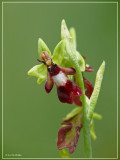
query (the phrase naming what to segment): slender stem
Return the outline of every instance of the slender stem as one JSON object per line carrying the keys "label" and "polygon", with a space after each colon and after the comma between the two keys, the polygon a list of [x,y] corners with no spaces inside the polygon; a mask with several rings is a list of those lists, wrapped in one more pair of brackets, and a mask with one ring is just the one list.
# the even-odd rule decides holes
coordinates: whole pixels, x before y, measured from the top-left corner
{"label": "slender stem", "polygon": [[90,129],[90,122],[87,117],[88,108],[87,106],[85,93],[83,79],[82,74],[80,70],[79,65],[76,64],[75,66],[77,74],[77,77],[76,75],[78,85],[81,87],[82,91],[83,94],[81,98],[82,102],[83,110],[83,125],[84,141],[84,149],[86,158],[91,158],[92,156],[92,149],[91,144]]}
{"label": "slender stem", "polygon": [[74,47],[73,48],[73,44],[68,41],[66,41],[66,49],[70,56],[71,61],[73,65],[76,70],[76,82],[78,85],[82,90],[82,95],[81,97],[83,109],[83,125],[84,141],[84,146],[85,154],[86,158],[91,158],[92,156],[91,138],[90,135],[90,121],[87,116],[88,111],[88,107],[87,106],[85,92],[83,79],[81,70],[76,57],[76,54],[72,54],[77,52],[76,51]]}
{"label": "slender stem", "polygon": [[[65,22],[66,21],[62,20],[61,29],[61,37],[64,41],[65,39],[66,53],[69,56],[71,63],[76,70],[76,81],[78,82],[76,82],[80,87],[82,89],[82,93],[83,93],[81,97],[83,109],[83,126],[84,138],[84,142],[85,154],[86,158],[91,158],[92,156],[91,140],[90,133],[90,122],[88,118],[87,119],[87,114],[88,110],[87,106],[85,93],[83,79],[81,69],[79,64],[78,61],[76,53],[77,52],[76,49],[75,42],[74,45],[69,32]],[[74,36],[73,41],[75,37],[76,36]]]}

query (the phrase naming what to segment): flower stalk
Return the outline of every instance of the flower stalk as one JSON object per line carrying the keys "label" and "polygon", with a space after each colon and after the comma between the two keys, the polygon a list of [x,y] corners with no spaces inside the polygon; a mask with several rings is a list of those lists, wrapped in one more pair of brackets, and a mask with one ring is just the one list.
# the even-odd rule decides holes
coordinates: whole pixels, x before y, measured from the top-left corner
{"label": "flower stalk", "polygon": [[81,71],[80,70],[78,67],[79,66],[76,66],[77,76],[77,81],[79,86],[81,87],[83,95],[81,97],[82,102],[83,106],[83,127],[84,141],[84,145],[85,157],[87,158],[91,158],[92,156],[92,149],[91,144],[90,129],[90,122],[87,117],[88,110],[88,106],[87,106],[85,93],[83,80]]}
{"label": "flower stalk", "polygon": [[64,20],[62,22],[62,33],[61,37],[63,37],[66,41],[66,52],[69,54],[70,58],[70,62],[71,60],[74,68],[75,68],[76,72],[76,81],[79,87],[81,88],[82,92],[81,101],[82,99],[83,115],[83,127],[84,139],[84,143],[85,157],[90,158],[92,157],[91,139],[90,134],[90,122],[88,118],[87,119],[88,108],[86,103],[86,99],[84,87],[83,79],[81,70],[77,60],[76,51],[72,42],[72,38],[71,38],[68,30]]}

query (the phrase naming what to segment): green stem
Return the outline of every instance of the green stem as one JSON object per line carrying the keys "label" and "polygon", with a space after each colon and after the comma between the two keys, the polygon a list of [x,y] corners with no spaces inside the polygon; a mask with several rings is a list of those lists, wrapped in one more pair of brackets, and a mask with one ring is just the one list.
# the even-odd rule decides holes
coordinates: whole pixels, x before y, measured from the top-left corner
{"label": "green stem", "polygon": [[74,48],[72,43],[70,41],[66,40],[66,50],[69,54],[71,62],[73,65],[73,66],[76,70],[76,82],[78,85],[82,90],[82,96],[81,96],[83,111],[83,125],[84,141],[84,146],[85,154],[86,158],[91,158],[92,156],[91,138],[90,135],[90,121],[87,117],[88,110],[88,106],[87,106],[85,93],[84,84],[81,70],[77,60],[76,53],[76,52],[75,48]]}
{"label": "green stem", "polygon": [[90,128],[90,122],[87,117],[88,108],[87,106],[85,93],[83,79],[81,71],[79,67],[80,66],[76,64],[75,67],[77,74],[76,79],[77,77],[77,82],[80,87],[82,90],[83,95],[81,96],[83,111],[83,125],[84,141],[84,145],[85,157],[87,158],[91,158],[92,156],[92,150],[91,143]]}
{"label": "green stem", "polygon": [[[75,42],[73,45],[73,42],[72,37],[71,37],[65,22],[66,21],[62,20],[61,31],[61,37],[65,42],[66,50],[66,54],[69,55],[70,61],[72,65],[76,70],[76,82],[81,89],[82,89],[82,93],[83,93],[81,97],[83,110],[83,126],[84,140],[84,144],[85,154],[86,158],[91,158],[92,156],[91,140],[90,133],[90,122],[88,118],[87,119],[88,107],[86,101],[86,99],[83,80],[81,69],[79,63],[78,64],[77,52],[75,46],[76,48]],[[75,36],[74,37],[75,39]]]}

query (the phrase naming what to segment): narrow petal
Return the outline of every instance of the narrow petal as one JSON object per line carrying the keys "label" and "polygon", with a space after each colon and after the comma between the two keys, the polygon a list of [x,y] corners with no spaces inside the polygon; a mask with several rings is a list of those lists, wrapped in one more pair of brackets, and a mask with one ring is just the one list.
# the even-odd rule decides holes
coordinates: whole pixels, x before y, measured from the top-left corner
{"label": "narrow petal", "polygon": [[85,59],[83,60],[87,60],[87,57],[82,55],[82,57]]}
{"label": "narrow petal", "polygon": [[73,68],[68,68],[59,66],[62,72],[66,74],[67,75],[74,75],[76,72],[77,71]]}
{"label": "narrow petal", "polygon": [[88,80],[83,77],[85,89],[85,93],[88,98],[90,98],[93,91],[93,86]]}
{"label": "narrow petal", "polygon": [[92,67],[87,64],[85,66],[86,69],[84,70],[87,72],[93,72],[94,70]]}
{"label": "narrow petal", "polygon": [[47,80],[45,84],[45,89],[48,94],[52,89],[54,84],[54,83],[52,78],[48,72],[47,74]]}

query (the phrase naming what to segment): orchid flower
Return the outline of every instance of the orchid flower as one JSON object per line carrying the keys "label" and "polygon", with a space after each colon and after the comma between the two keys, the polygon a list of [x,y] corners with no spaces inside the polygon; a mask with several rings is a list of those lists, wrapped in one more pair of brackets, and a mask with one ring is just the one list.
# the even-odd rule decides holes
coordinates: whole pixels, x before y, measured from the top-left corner
{"label": "orchid flower", "polygon": [[[49,93],[52,89],[54,84],[55,84],[57,88],[57,92],[59,100],[63,103],[65,103],[72,104],[73,102],[78,106],[82,106],[82,101],[81,103],[80,97],[82,94],[81,88],[77,86],[76,83],[71,81],[68,77],[70,75],[75,75],[76,72],[74,68],[72,67],[63,67],[59,65],[58,64],[63,64],[61,63],[64,62],[60,59],[65,59],[66,55],[64,56],[63,56],[65,53],[64,45],[64,41],[61,41],[57,46],[53,54],[53,56],[51,56],[51,54],[48,48],[44,42],[40,39],[39,39],[38,43],[41,47],[42,49],[39,48],[39,51],[42,51],[41,53],[39,52],[39,56],[41,60],[37,60],[42,63],[42,64],[34,66],[33,68],[28,71],[28,75],[32,76],[36,76],[38,78],[37,83],[40,84],[45,80],[46,80],[45,87],[46,92]],[[85,92],[88,97],[90,98],[91,94],[92,94],[93,88],[92,84],[84,78],[83,77],[86,92]],[[66,62],[67,66],[70,65],[68,62]],[[45,51],[43,51],[43,49],[47,50]],[[61,55],[57,53],[59,53],[60,51]],[[58,62],[56,64],[55,62]],[[58,60],[59,57],[59,62]],[[89,71],[89,68],[88,69]]]}
{"label": "orchid flower", "polygon": [[67,75],[74,75],[76,72],[74,68],[68,68],[62,67],[54,63],[47,52],[48,51],[43,51],[41,54],[43,61],[39,60],[38,61],[44,64],[47,68],[47,80],[45,84],[45,89],[47,93],[51,93],[50,92],[52,89],[54,84],[54,82],[57,88],[57,92],[59,100],[63,103],[67,103],[72,104],[74,102],[76,105],[81,106],[82,106],[82,102],[79,99],[82,94],[82,92],[80,88],[77,85],[67,78]]}
{"label": "orchid flower", "polygon": [[65,118],[65,119],[61,124],[61,125],[65,125],[58,131],[58,138],[57,145],[58,149],[69,148],[69,153],[71,154],[75,151],[79,137],[79,133],[82,128],[83,124],[82,126],[82,108],[77,108],[72,112],[76,111],[77,112],[73,115]]}

